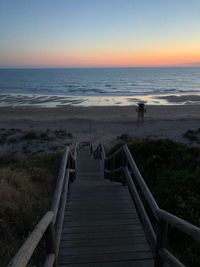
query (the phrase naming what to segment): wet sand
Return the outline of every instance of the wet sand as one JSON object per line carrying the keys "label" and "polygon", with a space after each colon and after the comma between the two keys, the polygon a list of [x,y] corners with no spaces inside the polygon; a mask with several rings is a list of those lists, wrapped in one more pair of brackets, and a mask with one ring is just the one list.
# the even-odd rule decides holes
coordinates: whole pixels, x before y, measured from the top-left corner
{"label": "wet sand", "polygon": [[99,106],[103,107],[108,106],[135,106],[141,101],[149,105],[158,105],[156,106],[165,105],[195,105],[200,104],[200,95],[197,93],[165,94],[155,94],[128,96],[77,96],[55,95],[51,95],[29,94],[24,94],[16,93],[8,94],[0,93],[0,107],[43,107],[50,108],[71,106],[84,107]]}

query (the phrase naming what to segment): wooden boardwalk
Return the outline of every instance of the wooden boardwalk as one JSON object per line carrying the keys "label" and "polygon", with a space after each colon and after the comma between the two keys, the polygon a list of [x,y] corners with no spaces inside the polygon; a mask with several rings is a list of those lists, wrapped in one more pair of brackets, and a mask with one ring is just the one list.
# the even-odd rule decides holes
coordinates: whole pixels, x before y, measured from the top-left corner
{"label": "wooden boardwalk", "polygon": [[118,183],[113,183],[103,179],[103,171],[101,167],[101,163],[99,159],[94,159],[87,147],[80,150],[77,160],[77,171],[76,180],[70,186],[66,206],[60,245],[58,260],[58,266],[84,267],[88,266],[105,267],[123,266],[146,267],[154,267],[154,262],[152,252],[146,239],[144,231],[136,210],[135,206],[131,197],[127,186],[123,186]]}
{"label": "wooden boardwalk", "polygon": [[[45,255],[44,267],[70,266],[75,267],[129,267],[167,267],[174,266],[181,267],[185,266],[168,248],[167,240],[172,232],[167,230],[172,227],[196,242],[197,248],[200,241],[200,228],[164,210],[160,209],[144,180],[126,144],[111,155],[107,157],[102,142],[94,150],[92,144],[82,142],[81,146],[90,145],[93,155],[89,153],[89,147],[81,149],[77,159],[77,150],[80,146],[76,144],[71,147],[66,147],[62,159],[59,172],[49,210],[44,214],[8,265],[8,267],[26,267],[33,255],[36,248],[40,249],[41,239],[43,239],[46,245],[42,250]],[[128,184],[126,186],[103,179],[117,180]],[[70,184],[74,176],[76,170],[76,180]],[[151,245],[152,251],[147,241],[147,235]],[[117,157],[121,159],[120,162],[116,162]],[[93,159],[94,154],[98,159]]]}

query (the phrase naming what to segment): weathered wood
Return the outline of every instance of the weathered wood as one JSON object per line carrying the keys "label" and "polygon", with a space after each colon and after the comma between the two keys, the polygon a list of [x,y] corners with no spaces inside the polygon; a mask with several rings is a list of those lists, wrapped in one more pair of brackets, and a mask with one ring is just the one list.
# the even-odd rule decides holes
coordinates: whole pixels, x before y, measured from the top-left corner
{"label": "weathered wood", "polygon": [[110,204],[102,203],[98,204],[100,203],[95,204],[94,202],[89,204],[88,205],[84,203],[78,203],[70,205],[69,203],[67,206],[67,208],[70,210],[82,209],[85,210],[85,209],[90,210],[94,209],[95,207],[100,209],[104,209],[107,208],[111,210],[114,208],[118,208],[124,210],[130,209],[128,210],[130,210],[134,208],[134,207],[131,202],[127,203],[117,203],[116,205],[111,203]]}
{"label": "weathered wood", "polygon": [[127,167],[125,167],[124,170],[126,178],[128,182],[129,188],[133,198],[136,204],[138,211],[143,222],[143,225],[146,230],[146,232],[150,239],[151,243],[152,250],[155,246],[156,240],[156,236],[154,230],[148,217],[144,207],[138,193],[136,188],[131,177]]}
{"label": "weathered wood", "polygon": [[50,210],[52,210],[53,211],[55,216],[54,217],[54,225],[56,220],[56,219],[61,196],[63,184],[65,175],[67,162],[68,158],[69,151],[69,147],[67,147],[63,155],[60,168],[58,177],[55,189],[52,200]]}
{"label": "weathered wood", "polygon": [[55,258],[55,254],[49,254],[46,258],[45,262],[43,266],[44,267],[52,267],[54,264]]}
{"label": "weathered wood", "polygon": [[194,241],[199,242],[200,242],[200,228],[197,227],[188,222],[185,221],[180,218],[176,217],[176,216],[169,213],[161,209],[160,208],[157,212],[158,215],[160,219],[165,221],[167,222],[174,227],[178,229],[192,238],[193,238]]}
{"label": "weathered wood", "polygon": [[107,253],[123,253],[132,252],[134,253],[143,251],[144,252],[149,252],[149,247],[147,243],[145,244],[140,244],[142,243],[137,244],[133,244],[129,245],[130,244],[116,245],[110,245],[108,241],[107,245],[105,242],[104,246],[89,246],[73,247],[69,247],[66,249],[65,247],[61,247],[60,250],[60,256],[67,256],[67,255],[71,256],[76,255],[80,256],[89,253],[90,255],[100,253],[102,254]]}
{"label": "weathered wood", "polygon": [[26,266],[30,259],[33,253],[39,242],[43,236],[47,228],[52,221],[54,216],[54,214],[52,211],[48,211],[36,226],[33,231],[29,236],[18,252],[8,265],[8,267],[22,267]]}
{"label": "weathered wood", "polygon": [[[72,215],[74,214],[69,214],[64,217],[64,221],[71,222],[77,222],[77,221],[81,223],[82,222],[88,223],[89,220],[92,224],[94,221],[94,223],[99,222],[99,223],[107,221],[110,222],[114,220],[116,221],[121,220],[124,218],[126,218],[127,221],[132,220],[135,218],[134,214],[127,213],[125,214],[111,214],[113,213],[105,214],[101,214],[101,213],[96,215],[94,214],[89,214],[87,213],[85,214],[81,213],[83,214],[78,214]],[[138,221],[138,218],[137,219]]]}
{"label": "weathered wood", "polygon": [[47,229],[45,234],[46,240],[46,250],[47,254],[53,254],[55,255],[54,266],[55,267],[57,266],[57,261],[56,246],[57,248],[56,239],[55,228],[53,222],[53,220],[49,225]]}
{"label": "weathered wood", "polygon": [[[96,263],[105,262],[103,263],[109,262],[107,263],[114,261],[137,261],[149,260],[151,261],[152,260],[152,256],[151,252],[144,251],[138,252],[139,251],[135,252],[117,253],[98,253],[90,255],[91,254],[76,255],[68,256],[70,255],[65,256],[61,256],[59,259],[59,265],[62,264],[67,264],[74,263],[74,264],[87,263],[90,267],[89,263],[92,266],[93,263],[98,262]],[[146,267],[150,267],[148,265],[148,261],[145,263],[147,263]]]}
{"label": "weathered wood", "polygon": [[68,217],[65,221],[65,224],[68,228],[73,227],[83,227],[85,226],[90,227],[113,225],[113,226],[118,225],[139,225],[141,224],[139,218],[138,220],[138,216],[137,218],[125,219],[127,218],[119,218],[118,220],[114,219],[110,219],[110,220],[102,218],[101,220],[90,220],[92,221],[85,220],[81,220],[75,221],[68,220]]}
{"label": "weathered wood", "polygon": [[68,248],[66,247],[85,247],[94,246],[101,247],[109,244],[109,246],[115,246],[122,245],[122,243],[128,245],[142,244],[147,245],[147,242],[145,237],[143,236],[136,236],[133,238],[132,236],[128,236],[126,237],[122,237],[104,238],[94,238],[96,237],[89,239],[71,239],[71,240],[66,237],[65,241],[63,238],[60,247]]}
{"label": "weathered wood", "polygon": [[[153,267],[154,265],[154,264],[153,260],[151,260],[147,259],[147,260],[134,261],[130,260],[132,261],[115,262],[117,261],[112,262],[108,262],[104,263],[105,262],[98,263],[94,263],[94,262],[90,265],[87,264],[89,263],[83,264],[68,264],[67,263],[67,267],[148,267]],[[64,264],[60,264],[61,267],[66,267],[66,265]]]}
{"label": "weathered wood", "polygon": [[128,230],[133,231],[137,230],[138,231],[142,231],[142,227],[141,224],[135,224],[137,225],[132,224],[128,224],[126,225],[110,225],[104,226],[98,225],[97,227],[95,226],[88,226],[86,225],[78,227],[67,227],[67,226],[63,228],[63,233],[77,233],[75,234],[89,232],[93,233],[106,232],[115,232],[123,231],[125,227]]}
{"label": "weathered wood", "polygon": [[138,184],[139,185],[146,200],[153,213],[156,219],[157,217],[157,213],[156,213],[159,208],[152,194],[146,184],[134,160],[133,159],[127,146],[125,145],[123,149],[130,166],[131,166],[131,170],[132,170],[134,174]]}
{"label": "weathered wood", "polygon": [[[117,183],[111,183],[103,179],[102,168],[99,160],[94,160],[85,148],[83,152],[81,149],[77,162],[77,178],[71,186],[68,196],[61,239],[59,254],[59,264],[87,264],[87,266],[93,266],[99,261],[106,264],[113,261],[117,262],[120,261],[124,262],[128,261],[141,262],[146,258],[147,267],[149,267],[148,262],[152,261],[153,257],[142,227],[134,204],[129,192],[128,188],[124,187]],[[103,161],[104,155],[103,150],[99,147],[99,152]]]}
{"label": "weathered wood", "polygon": [[144,231],[142,230],[129,230],[125,228],[124,228],[123,232],[116,231],[110,232],[92,232],[76,233],[62,233],[62,240],[73,240],[92,239],[102,239],[109,238],[107,239],[116,238],[123,239],[128,237],[132,237],[134,239],[138,237],[145,237]]}
{"label": "weathered wood", "polygon": [[63,186],[63,191],[61,197],[59,210],[56,222],[56,256],[57,258],[60,243],[60,239],[63,225],[64,216],[65,212],[65,208],[67,196],[69,180],[69,169],[67,169],[65,176],[65,180]]}

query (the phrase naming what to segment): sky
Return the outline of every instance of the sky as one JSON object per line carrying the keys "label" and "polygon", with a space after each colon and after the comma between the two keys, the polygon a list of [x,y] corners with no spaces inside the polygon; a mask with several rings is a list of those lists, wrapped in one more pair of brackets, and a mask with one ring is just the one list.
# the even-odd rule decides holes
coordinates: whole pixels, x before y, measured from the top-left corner
{"label": "sky", "polygon": [[78,0],[0,0],[0,68],[65,67],[127,67],[160,66],[200,66],[200,0]]}

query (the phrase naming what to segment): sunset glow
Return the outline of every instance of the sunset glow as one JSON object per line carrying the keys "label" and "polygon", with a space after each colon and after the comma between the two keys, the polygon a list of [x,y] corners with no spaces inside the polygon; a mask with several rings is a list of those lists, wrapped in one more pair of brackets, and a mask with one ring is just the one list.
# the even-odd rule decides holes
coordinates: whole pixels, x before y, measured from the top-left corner
{"label": "sunset glow", "polygon": [[0,31],[1,35],[0,48],[0,67],[94,67],[169,66],[196,66],[200,65],[200,2],[195,0],[170,0],[165,3],[157,0],[149,1],[143,0],[139,1],[131,0],[89,0],[31,1],[20,1],[0,0]]}

